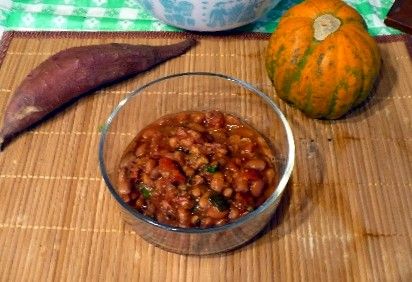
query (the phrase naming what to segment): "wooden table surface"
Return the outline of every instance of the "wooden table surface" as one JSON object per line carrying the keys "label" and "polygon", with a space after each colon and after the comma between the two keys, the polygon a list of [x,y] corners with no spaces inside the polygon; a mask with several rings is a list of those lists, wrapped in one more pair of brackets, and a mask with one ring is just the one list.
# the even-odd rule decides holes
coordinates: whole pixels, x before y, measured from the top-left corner
{"label": "wooden table surface", "polygon": [[[383,68],[378,85],[366,104],[336,122],[309,119],[277,98],[264,69],[263,61],[267,40],[266,35],[207,36],[160,33],[7,33],[1,44],[0,89],[0,113],[3,114],[7,103],[19,83],[30,70],[53,53],[72,46],[109,42],[126,42],[158,45],[175,42],[186,36],[197,36],[200,43],[186,54],[127,81],[103,89],[80,100],[40,125],[19,136],[0,155],[0,281],[275,281],[412,281],[412,115],[412,60],[408,49],[411,39],[405,36],[377,38],[383,57]],[[272,97],[284,112],[292,127],[296,144],[296,165],[285,195],[275,215],[262,235],[243,247],[227,253],[208,256],[185,256],[167,252],[144,241],[128,226],[124,224],[117,206],[101,178],[98,167],[97,152],[99,129],[115,105],[130,91],[146,82],[164,75],[184,71],[207,71],[223,73],[248,81]]]}

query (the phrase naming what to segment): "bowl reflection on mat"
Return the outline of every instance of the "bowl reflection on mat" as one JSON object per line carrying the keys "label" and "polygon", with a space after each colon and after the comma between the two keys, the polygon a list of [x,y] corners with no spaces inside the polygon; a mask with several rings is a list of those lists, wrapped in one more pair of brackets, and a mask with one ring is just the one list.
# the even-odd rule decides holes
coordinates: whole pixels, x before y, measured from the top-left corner
{"label": "bowl reflection on mat", "polygon": [[183,29],[195,31],[219,31],[233,29],[250,23],[256,20],[278,4],[280,0],[200,0],[135,0],[142,4],[145,9],[151,12],[153,16],[166,23]]}
{"label": "bowl reflection on mat", "polygon": [[[292,133],[287,121],[279,109],[269,97],[246,82],[220,74],[204,73],[181,73],[160,78],[149,83],[132,92],[127,97],[123,99],[110,115],[103,129],[99,145],[99,161],[101,172],[109,190],[121,208],[125,221],[130,224],[139,235],[151,243],[173,252],[188,254],[210,254],[230,250],[252,239],[268,222],[272,216],[280,200],[293,168],[295,151]],[[275,154],[274,164],[278,173],[278,182],[273,194],[260,207],[235,221],[222,226],[202,229],[198,228],[179,228],[161,224],[149,217],[143,215],[123,201],[117,193],[116,184],[116,175],[119,162],[123,152],[137,133],[149,124],[164,115],[184,111],[201,111],[204,110],[217,110],[235,115],[241,118],[251,125],[266,137]]]}

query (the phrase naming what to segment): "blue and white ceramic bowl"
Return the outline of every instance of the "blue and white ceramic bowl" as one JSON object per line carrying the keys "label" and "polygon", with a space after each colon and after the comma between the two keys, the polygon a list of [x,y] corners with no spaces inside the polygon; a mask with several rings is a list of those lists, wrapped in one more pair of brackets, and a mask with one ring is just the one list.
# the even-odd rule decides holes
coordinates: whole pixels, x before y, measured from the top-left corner
{"label": "blue and white ceramic bowl", "polygon": [[250,23],[256,20],[271,9],[275,7],[281,0],[137,0],[158,19],[170,25],[178,27],[183,29],[195,31],[219,31],[233,29]]}

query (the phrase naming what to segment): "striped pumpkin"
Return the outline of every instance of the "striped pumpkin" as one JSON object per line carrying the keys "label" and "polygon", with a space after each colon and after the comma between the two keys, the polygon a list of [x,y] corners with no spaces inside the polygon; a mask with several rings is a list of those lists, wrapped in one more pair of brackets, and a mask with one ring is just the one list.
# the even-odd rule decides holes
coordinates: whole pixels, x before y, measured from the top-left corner
{"label": "striped pumpkin", "polygon": [[281,19],[278,27],[272,35],[269,41],[266,56],[266,69],[279,97],[300,109],[309,117],[318,118],[335,119],[340,117],[366,99],[378,75],[381,65],[381,59],[379,50],[375,41],[368,33],[364,21],[358,12],[340,0],[308,0],[291,8]]}

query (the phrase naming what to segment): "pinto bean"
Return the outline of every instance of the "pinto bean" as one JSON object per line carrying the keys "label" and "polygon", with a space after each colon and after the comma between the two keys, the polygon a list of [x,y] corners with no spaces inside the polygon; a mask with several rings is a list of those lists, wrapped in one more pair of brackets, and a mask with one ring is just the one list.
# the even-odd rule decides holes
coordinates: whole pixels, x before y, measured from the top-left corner
{"label": "pinto bean", "polygon": [[259,197],[261,194],[263,190],[264,186],[264,181],[260,179],[254,181],[252,181],[250,185],[250,190],[251,194],[255,197]]}
{"label": "pinto bean", "polygon": [[124,168],[119,170],[118,179],[118,192],[121,194],[125,195],[130,193],[131,191],[132,186],[128,178],[128,173],[126,168]]}
{"label": "pinto bean", "polygon": [[184,165],[185,161],[185,154],[183,152],[177,151],[173,153],[173,155],[172,159],[176,161],[181,165]]}
{"label": "pinto bean", "polygon": [[247,162],[246,161],[245,167],[248,168],[254,169],[259,171],[263,171],[264,170],[266,166],[266,162],[264,160],[260,159],[252,159]]}
{"label": "pinto bean", "polygon": [[243,177],[239,177],[234,179],[234,187],[237,192],[247,192],[249,190],[248,187],[248,180]]}
{"label": "pinto bean", "polygon": [[229,114],[225,116],[225,118],[226,124],[233,125],[231,126],[236,125],[240,125],[241,123],[239,119],[239,118],[236,117],[232,115]]}
{"label": "pinto bean", "polygon": [[219,209],[218,208],[214,206],[211,206],[207,209],[206,214],[207,216],[212,218],[215,219],[222,219],[226,217],[228,213],[228,211],[219,211]]}
{"label": "pinto bean", "polygon": [[194,155],[199,155],[201,153],[200,146],[196,144],[192,144],[194,145],[190,146],[189,152]]}
{"label": "pinto bean", "polygon": [[[187,127],[197,132],[206,132],[206,128],[200,124],[195,122],[190,122],[192,123],[187,124]],[[201,136],[199,133],[199,137]]]}
{"label": "pinto bean", "polygon": [[225,184],[225,181],[223,173],[219,172],[217,172],[212,175],[212,178],[210,182],[210,186],[214,191],[221,192]]}
{"label": "pinto bean", "polygon": [[203,149],[203,151],[207,154],[215,154],[219,156],[221,156],[226,155],[228,151],[226,147],[226,146],[223,145],[219,143],[205,143]]}
{"label": "pinto bean", "polygon": [[247,138],[242,138],[240,143],[239,146],[241,153],[242,154],[246,155],[253,156],[255,147],[251,139]]}
{"label": "pinto bean", "polygon": [[191,218],[191,223],[194,227],[195,226],[199,223],[200,219],[200,217],[196,215],[193,215]]}
{"label": "pinto bean", "polygon": [[188,164],[194,169],[197,169],[201,167],[209,162],[207,158],[205,156],[201,155],[190,155],[187,160],[188,160]]}
{"label": "pinto bean", "polygon": [[187,185],[185,184],[180,184],[180,186],[179,184],[177,188],[180,190],[185,191],[187,190]]}
{"label": "pinto bean", "polygon": [[227,188],[223,190],[223,194],[226,198],[230,198],[231,197],[233,193],[233,189],[229,188]]}
{"label": "pinto bean", "polygon": [[203,209],[207,209],[210,205],[209,198],[210,193],[208,192],[207,192],[203,194],[201,198],[200,198],[198,203],[199,207]]}
{"label": "pinto bean", "polygon": [[224,117],[222,113],[217,111],[206,112],[206,123],[207,127],[212,128],[219,128],[223,127],[225,120],[224,122]]}
{"label": "pinto bean", "polygon": [[191,120],[192,120],[196,123],[201,124],[203,121],[205,117],[205,114],[201,112],[195,112],[190,115]]}
{"label": "pinto bean", "polygon": [[135,207],[139,209],[141,209],[145,204],[145,200],[143,196],[142,196],[138,197],[138,198],[135,203]]}
{"label": "pinto bean", "polygon": [[194,197],[198,198],[199,197],[208,189],[206,185],[198,184],[196,185],[194,185],[191,191],[191,193]]}
{"label": "pinto bean", "polygon": [[154,182],[151,178],[149,174],[144,173],[143,175],[142,173],[142,182],[148,186],[152,187],[154,186]]}
{"label": "pinto bean", "polygon": [[232,206],[230,209],[229,216],[228,216],[230,220],[232,220],[236,219],[240,216],[240,212],[236,207]]}
{"label": "pinto bean", "polygon": [[213,225],[215,221],[215,220],[209,217],[206,217],[202,218],[200,222],[200,226],[204,228],[213,226]]}
{"label": "pinto bean", "polygon": [[136,156],[139,157],[145,154],[146,154],[148,148],[148,144],[146,143],[142,143],[144,144],[141,144],[136,148],[135,153]]}
{"label": "pinto bean", "polygon": [[183,166],[182,168],[185,174],[190,177],[194,175],[195,174],[195,170],[192,168],[188,166]]}
{"label": "pinto bean", "polygon": [[153,203],[149,202],[147,204],[146,202],[147,209],[146,207],[145,215],[151,216],[151,217],[155,215],[156,209],[155,205]]}
{"label": "pinto bean", "polygon": [[128,194],[120,194],[120,196],[123,200],[123,201],[127,203],[130,202],[131,198],[130,200],[130,195]]}
{"label": "pinto bean", "polygon": [[190,214],[188,210],[183,208],[178,208],[177,212],[177,216],[179,224],[182,227],[188,227],[190,224],[191,219]]}
{"label": "pinto bean", "polygon": [[174,210],[170,203],[166,200],[162,200],[160,203],[160,210],[166,215],[172,215],[174,214]]}
{"label": "pinto bean", "polygon": [[246,193],[236,193],[234,198],[233,205],[241,211],[246,210],[252,207],[253,205],[254,199],[250,194]]}
{"label": "pinto bean", "polygon": [[201,139],[201,135],[202,137],[201,133],[198,132],[194,130],[190,129],[188,130],[187,131],[188,135],[194,139],[195,141],[199,141],[197,140]]}
{"label": "pinto bean", "polygon": [[264,174],[266,178],[267,182],[271,183],[274,181],[276,174],[275,176],[275,172],[274,169],[270,168],[268,168],[264,173]]}
{"label": "pinto bean", "polygon": [[187,137],[187,133],[185,128],[183,127],[178,127],[176,130],[175,134],[178,139],[183,139],[183,138]]}
{"label": "pinto bean", "polygon": [[211,132],[210,133],[213,138],[214,141],[217,142],[221,143],[225,143],[227,139],[227,137],[224,130],[222,129],[218,129],[220,130],[215,130]]}
{"label": "pinto bean", "polygon": [[196,185],[203,184],[205,181],[203,177],[199,175],[195,175],[191,180],[191,184],[195,186]]}
{"label": "pinto bean", "polygon": [[180,140],[180,144],[181,144],[186,147],[191,147],[194,143],[194,139],[191,137],[187,137],[189,138],[185,138]]}
{"label": "pinto bean", "polygon": [[195,197],[200,197],[202,193],[200,188],[198,187],[196,187],[191,190],[191,194]]}
{"label": "pinto bean", "polygon": [[241,136],[236,134],[234,134],[230,136],[228,140],[231,143],[236,144],[240,142],[241,138]]}
{"label": "pinto bean", "polygon": [[195,203],[190,197],[189,195],[185,196],[178,196],[176,200],[176,204],[185,209],[190,209],[194,207]]}
{"label": "pinto bean", "polygon": [[155,169],[154,167],[150,173],[150,177],[153,179],[158,179],[156,178],[160,177],[160,172],[158,167],[155,167]]}
{"label": "pinto bean", "polygon": [[146,163],[145,168],[145,172],[150,174],[156,166],[156,160],[152,159],[149,159]]}
{"label": "pinto bean", "polygon": [[183,112],[176,114],[176,118],[177,122],[181,123],[182,122],[186,121],[189,117],[189,113],[187,112]]}
{"label": "pinto bean", "polygon": [[178,139],[176,137],[172,137],[170,138],[169,139],[169,143],[170,147],[175,149],[176,148],[179,146]]}

